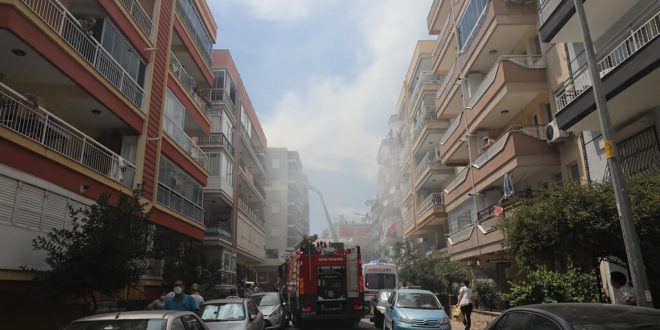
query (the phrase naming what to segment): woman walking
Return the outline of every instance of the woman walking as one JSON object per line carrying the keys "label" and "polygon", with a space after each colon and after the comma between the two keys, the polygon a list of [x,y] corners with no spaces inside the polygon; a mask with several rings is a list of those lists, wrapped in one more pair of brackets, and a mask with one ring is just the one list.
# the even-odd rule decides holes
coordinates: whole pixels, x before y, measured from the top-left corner
{"label": "woman walking", "polygon": [[460,308],[464,316],[464,320],[463,322],[465,326],[465,330],[470,330],[471,324],[471,314],[473,306],[472,305],[472,290],[470,287],[470,283],[469,279],[465,279],[463,282],[464,285],[460,288],[458,300]]}

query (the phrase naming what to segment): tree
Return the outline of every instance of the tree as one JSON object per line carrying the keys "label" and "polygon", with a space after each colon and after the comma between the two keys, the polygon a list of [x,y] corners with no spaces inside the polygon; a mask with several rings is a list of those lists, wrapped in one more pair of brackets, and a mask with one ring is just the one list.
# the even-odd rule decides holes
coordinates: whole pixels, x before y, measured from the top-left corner
{"label": "tree", "polygon": [[548,270],[545,266],[541,266],[536,270],[529,273],[528,280],[520,283],[511,283],[511,289],[510,293],[502,295],[504,300],[508,301],[510,306],[517,306],[530,304],[549,303],[576,302],[592,302],[597,300],[599,295],[599,289],[597,280],[597,276],[594,271],[587,273],[583,272],[570,263],[568,263],[566,272],[559,272]]}
{"label": "tree", "polygon": [[401,241],[394,244],[394,263],[398,265],[398,270],[400,282],[405,285],[411,285],[420,286],[425,289],[435,291],[440,290],[440,283],[434,272],[435,262],[423,254],[420,247],[409,241]]}
{"label": "tree", "polygon": [[[544,264],[553,269],[565,270],[564,266],[572,259],[576,266],[585,269],[593,269],[601,257],[616,256],[626,261],[626,255],[612,186],[609,182],[582,184],[573,183],[560,187],[553,187],[544,192],[544,198],[539,202],[519,208],[512,217],[503,223],[505,238],[505,245],[521,266]],[[660,225],[660,175],[634,177],[626,179],[626,188],[633,213],[633,220],[639,235],[641,248],[653,296],[660,297],[660,281],[653,281],[660,277],[660,261],[657,257],[660,253]]]}
{"label": "tree", "polygon": [[139,202],[140,191],[136,189],[132,197],[120,195],[116,206],[110,205],[111,194],[107,193],[102,194],[96,204],[84,209],[74,209],[70,207],[70,214],[72,221],[72,229],[55,229],[44,236],[38,236],[33,241],[34,249],[47,251],[46,262],[52,269],[38,273],[38,278],[45,285],[45,289],[57,299],[74,297],[92,303],[92,309],[86,312],[94,312],[97,308],[96,294],[110,295],[136,282],[145,270],[144,259],[146,255],[146,227],[149,214],[144,212],[144,205]]}

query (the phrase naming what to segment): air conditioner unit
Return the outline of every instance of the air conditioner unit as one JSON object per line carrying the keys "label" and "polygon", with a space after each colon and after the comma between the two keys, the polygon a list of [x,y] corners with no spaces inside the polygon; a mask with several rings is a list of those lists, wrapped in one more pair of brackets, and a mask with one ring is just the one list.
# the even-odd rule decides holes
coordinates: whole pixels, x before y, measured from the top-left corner
{"label": "air conditioner unit", "polygon": [[566,131],[559,128],[556,120],[554,120],[549,123],[546,126],[545,133],[546,131],[546,136],[548,143],[556,143],[563,140],[568,139],[569,135]]}

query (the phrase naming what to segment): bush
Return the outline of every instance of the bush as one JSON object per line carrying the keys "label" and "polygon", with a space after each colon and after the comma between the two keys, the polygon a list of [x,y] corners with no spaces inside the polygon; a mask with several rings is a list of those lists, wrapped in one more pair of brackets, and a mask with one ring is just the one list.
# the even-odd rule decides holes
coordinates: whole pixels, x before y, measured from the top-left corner
{"label": "bush", "polygon": [[592,302],[598,300],[599,290],[597,276],[595,272],[586,273],[581,271],[570,263],[565,273],[550,271],[543,265],[538,269],[529,273],[528,280],[517,284],[511,282],[511,293],[501,295],[508,303],[512,307],[522,305],[542,303],[581,302]]}
{"label": "bush", "polygon": [[502,301],[500,295],[501,293],[497,291],[497,286],[494,280],[486,278],[482,278],[480,279],[475,279],[473,289],[475,293],[476,301],[476,307],[480,309],[491,310],[502,310]]}

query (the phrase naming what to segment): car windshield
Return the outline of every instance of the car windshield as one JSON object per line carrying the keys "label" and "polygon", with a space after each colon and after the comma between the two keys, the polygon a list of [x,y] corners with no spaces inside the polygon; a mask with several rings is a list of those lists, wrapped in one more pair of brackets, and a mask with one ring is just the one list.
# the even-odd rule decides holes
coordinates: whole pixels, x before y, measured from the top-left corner
{"label": "car windshield", "polygon": [[278,295],[254,295],[250,298],[259,306],[274,306],[279,304],[279,300],[277,296]]}
{"label": "car windshield", "polygon": [[396,306],[400,308],[426,309],[441,309],[436,297],[429,293],[401,293],[398,298]]}
{"label": "car windshield", "polygon": [[163,320],[158,320],[137,319],[133,320],[108,320],[86,321],[81,321],[72,323],[63,330],[158,330],[162,329],[165,321]]}
{"label": "car windshield", "polygon": [[233,321],[244,320],[246,315],[244,307],[242,303],[221,303],[217,304],[206,304],[203,309],[201,318],[206,322]]}

